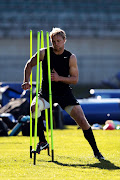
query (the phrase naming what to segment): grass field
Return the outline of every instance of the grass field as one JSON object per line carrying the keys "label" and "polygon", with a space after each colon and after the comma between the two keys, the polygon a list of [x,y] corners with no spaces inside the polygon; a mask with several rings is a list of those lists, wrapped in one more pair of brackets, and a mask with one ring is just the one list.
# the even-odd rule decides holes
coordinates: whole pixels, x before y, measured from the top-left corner
{"label": "grass field", "polygon": [[22,180],[26,179],[33,180],[39,179],[40,180],[80,180],[78,179],[85,180],[96,180],[100,179],[105,180],[113,180],[120,179],[120,130],[107,131],[99,130],[94,130],[94,134],[99,148],[102,153],[105,157],[106,161],[99,162],[98,160],[94,158],[91,148],[88,143],[85,139],[83,135],[82,130],[78,130],[76,126],[66,126],[65,130],[54,130],[54,153],[55,157],[54,162],[51,161],[51,157],[47,155],[47,151],[43,150],[39,156],[37,153],[36,165],[33,165],[33,159],[29,159],[29,144],[30,138],[21,136],[21,134],[15,137],[0,137],[0,180],[11,180],[15,179],[18,180]]}

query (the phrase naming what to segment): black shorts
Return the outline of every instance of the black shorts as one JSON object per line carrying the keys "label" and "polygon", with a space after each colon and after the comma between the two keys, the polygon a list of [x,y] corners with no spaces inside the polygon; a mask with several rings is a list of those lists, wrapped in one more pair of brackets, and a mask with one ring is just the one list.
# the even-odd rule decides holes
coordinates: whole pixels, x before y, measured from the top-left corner
{"label": "black shorts", "polygon": [[[59,93],[53,93],[52,96],[52,104],[57,103],[61,106],[62,109],[65,109],[66,106],[73,105],[71,106],[75,105],[79,105],[79,103],[76,99],[72,93],[71,89],[68,89],[68,90],[61,94],[62,93],[57,94]],[[48,103],[49,101],[49,95],[50,94],[46,93],[41,94],[40,92],[40,97],[44,98]]]}

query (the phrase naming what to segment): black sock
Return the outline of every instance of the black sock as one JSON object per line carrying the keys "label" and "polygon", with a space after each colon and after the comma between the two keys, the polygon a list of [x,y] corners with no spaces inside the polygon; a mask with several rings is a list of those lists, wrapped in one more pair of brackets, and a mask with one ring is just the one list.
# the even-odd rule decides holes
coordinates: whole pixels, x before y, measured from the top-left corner
{"label": "black sock", "polygon": [[44,130],[45,128],[43,122],[43,120],[40,116],[38,119],[38,124],[37,128],[38,132],[37,130],[38,134],[40,143],[41,142],[46,142],[45,135],[44,134]]}
{"label": "black sock", "polygon": [[94,154],[97,154],[99,151],[97,147],[95,139],[92,131],[91,127],[87,130],[83,130],[84,136],[89,143],[91,147],[93,150]]}

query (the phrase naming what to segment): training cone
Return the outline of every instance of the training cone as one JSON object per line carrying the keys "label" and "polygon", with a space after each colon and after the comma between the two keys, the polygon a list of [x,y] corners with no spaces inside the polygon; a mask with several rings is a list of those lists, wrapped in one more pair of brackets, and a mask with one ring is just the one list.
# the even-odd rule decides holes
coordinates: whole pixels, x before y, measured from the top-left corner
{"label": "training cone", "polygon": [[105,127],[104,125],[103,130],[114,130],[115,129],[114,124],[105,124]]}

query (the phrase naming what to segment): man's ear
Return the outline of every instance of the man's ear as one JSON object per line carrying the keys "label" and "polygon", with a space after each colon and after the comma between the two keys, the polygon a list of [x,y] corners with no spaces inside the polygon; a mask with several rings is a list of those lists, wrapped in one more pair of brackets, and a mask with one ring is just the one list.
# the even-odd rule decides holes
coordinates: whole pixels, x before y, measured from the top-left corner
{"label": "man's ear", "polygon": [[64,44],[65,44],[67,40],[66,39],[65,37],[64,39]]}
{"label": "man's ear", "polygon": [[52,38],[50,38],[50,41],[52,45]]}

